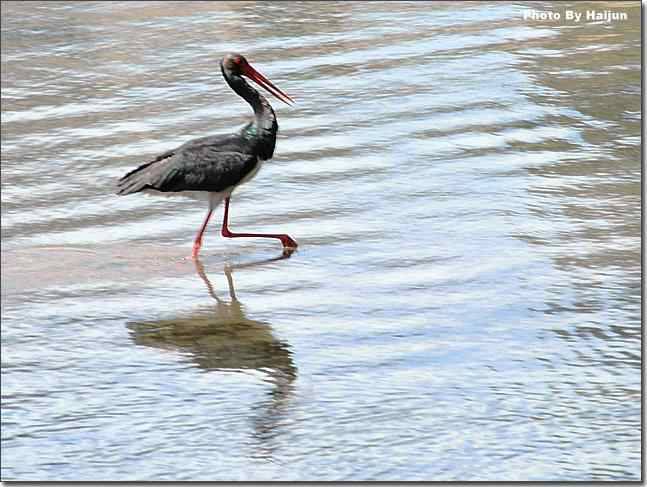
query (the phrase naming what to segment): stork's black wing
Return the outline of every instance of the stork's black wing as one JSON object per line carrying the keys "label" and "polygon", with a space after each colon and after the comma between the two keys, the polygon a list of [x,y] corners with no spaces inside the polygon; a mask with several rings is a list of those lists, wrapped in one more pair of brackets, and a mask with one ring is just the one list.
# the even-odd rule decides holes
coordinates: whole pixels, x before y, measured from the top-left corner
{"label": "stork's black wing", "polygon": [[156,159],[133,170],[118,181],[117,194],[124,195],[148,189],[152,189],[163,192],[196,191],[218,192],[237,184],[254,168],[258,161],[255,155],[244,152],[246,148],[238,137],[208,137],[191,141],[176,149],[160,155]]}

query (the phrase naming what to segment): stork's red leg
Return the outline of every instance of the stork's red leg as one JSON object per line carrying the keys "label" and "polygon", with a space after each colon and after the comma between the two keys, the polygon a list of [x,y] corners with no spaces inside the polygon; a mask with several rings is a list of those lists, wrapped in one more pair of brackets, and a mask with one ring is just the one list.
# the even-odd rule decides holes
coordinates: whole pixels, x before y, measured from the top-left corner
{"label": "stork's red leg", "polygon": [[244,237],[274,238],[280,240],[284,248],[296,248],[297,244],[291,237],[285,234],[267,234],[245,233],[233,233],[228,228],[228,214],[230,197],[226,197],[225,202],[224,215],[222,229],[221,233],[223,237],[231,238]]}
{"label": "stork's red leg", "polygon": [[202,237],[204,233],[213,211],[211,208],[208,212],[206,217],[198,233],[194,242],[192,253],[192,259],[196,259],[202,244]]}

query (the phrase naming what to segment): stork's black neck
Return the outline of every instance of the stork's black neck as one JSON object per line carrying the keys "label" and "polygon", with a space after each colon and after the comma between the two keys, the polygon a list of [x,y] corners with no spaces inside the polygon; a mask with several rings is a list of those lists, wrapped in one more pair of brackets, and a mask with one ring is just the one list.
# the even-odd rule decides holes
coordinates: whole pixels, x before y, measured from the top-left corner
{"label": "stork's black neck", "polygon": [[241,97],[250,104],[255,114],[255,118],[251,125],[246,126],[243,132],[244,136],[253,140],[255,149],[261,159],[270,159],[273,155],[278,127],[275,113],[267,99],[248,83],[242,76],[235,74],[228,70],[221,64],[221,68],[223,76],[230,87]]}

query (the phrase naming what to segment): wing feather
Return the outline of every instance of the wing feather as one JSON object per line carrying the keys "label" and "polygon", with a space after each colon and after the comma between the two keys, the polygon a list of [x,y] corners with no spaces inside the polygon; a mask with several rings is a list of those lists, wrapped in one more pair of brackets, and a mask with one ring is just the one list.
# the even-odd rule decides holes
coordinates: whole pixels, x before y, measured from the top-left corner
{"label": "wing feather", "polygon": [[138,192],[147,189],[152,189],[163,192],[198,191],[220,192],[240,182],[258,163],[257,157],[251,154],[237,151],[243,148],[238,144],[229,142],[227,138],[206,137],[192,141],[173,151],[169,151],[130,172],[120,179],[117,186],[117,194],[124,195]]}

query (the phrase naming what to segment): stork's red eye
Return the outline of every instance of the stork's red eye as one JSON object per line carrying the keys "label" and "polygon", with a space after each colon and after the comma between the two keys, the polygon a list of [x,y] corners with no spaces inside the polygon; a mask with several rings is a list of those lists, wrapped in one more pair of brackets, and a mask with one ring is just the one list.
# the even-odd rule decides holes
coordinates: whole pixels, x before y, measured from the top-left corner
{"label": "stork's red eye", "polygon": [[240,57],[235,57],[237,58],[234,58],[233,62],[236,64],[241,64],[242,61]]}

